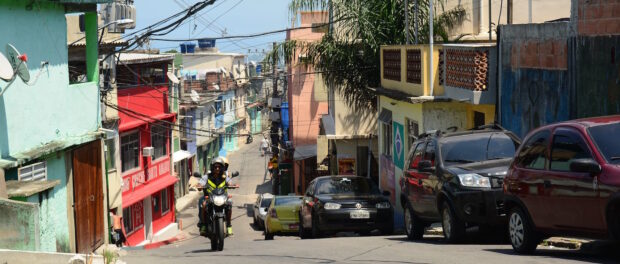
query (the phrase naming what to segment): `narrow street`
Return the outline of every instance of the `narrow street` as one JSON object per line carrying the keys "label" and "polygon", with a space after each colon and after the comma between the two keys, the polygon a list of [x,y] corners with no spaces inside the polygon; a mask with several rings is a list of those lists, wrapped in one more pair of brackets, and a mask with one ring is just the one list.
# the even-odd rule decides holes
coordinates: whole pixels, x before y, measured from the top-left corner
{"label": "narrow street", "polygon": [[189,208],[180,214],[185,230],[190,235],[189,239],[157,249],[129,251],[121,259],[128,263],[148,264],[161,263],[377,263],[589,263],[593,262],[604,263],[614,263],[618,256],[612,256],[611,252],[598,250],[578,251],[544,247],[540,247],[534,256],[516,256],[510,245],[484,241],[471,241],[465,244],[455,245],[445,244],[440,236],[426,236],[423,242],[409,242],[404,235],[359,237],[355,235],[343,234],[336,237],[311,240],[301,240],[297,237],[277,237],[271,241],[264,240],[262,231],[255,230],[252,224],[252,215],[251,206],[257,194],[270,191],[271,186],[265,172],[266,159],[260,156],[258,149],[259,140],[251,144],[242,146],[240,150],[230,154],[231,171],[239,170],[241,176],[234,179],[242,188],[232,191],[235,206],[233,212],[234,237],[226,239],[224,252],[210,251],[209,240],[203,237],[197,236],[196,219],[196,207]]}

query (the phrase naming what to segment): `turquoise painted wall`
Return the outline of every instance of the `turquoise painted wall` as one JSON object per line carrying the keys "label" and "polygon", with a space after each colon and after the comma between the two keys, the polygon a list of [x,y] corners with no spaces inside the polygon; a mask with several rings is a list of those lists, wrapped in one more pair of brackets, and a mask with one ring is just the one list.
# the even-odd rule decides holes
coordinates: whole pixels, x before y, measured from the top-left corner
{"label": "turquoise painted wall", "polygon": [[28,197],[28,202],[39,204],[39,217],[40,251],[55,252],[70,252],[70,248],[69,225],[67,212],[67,190],[66,186],[67,182],[66,173],[65,152],[59,152],[58,155],[53,155],[45,160],[47,164],[48,181],[60,180],[60,184],[56,185],[53,189]]}
{"label": "turquoise painted wall", "polygon": [[[5,25],[0,28],[0,49],[4,54],[6,44],[11,42],[20,52],[28,55],[28,65],[33,82],[41,68],[41,61],[46,61],[50,64],[44,67],[36,83],[31,86],[25,84],[21,79],[17,79],[0,98],[0,153],[3,158],[36,148],[54,141],[77,142],[87,141],[84,137],[87,133],[97,130],[100,123],[98,86],[94,83],[69,85],[66,23],[64,6],[53,2],[35,1],[31,8],[26,7],[30,1],[4,0],[0,2],[0,25]],[[7,83],[0,80],[0,87],[6,87]]]}

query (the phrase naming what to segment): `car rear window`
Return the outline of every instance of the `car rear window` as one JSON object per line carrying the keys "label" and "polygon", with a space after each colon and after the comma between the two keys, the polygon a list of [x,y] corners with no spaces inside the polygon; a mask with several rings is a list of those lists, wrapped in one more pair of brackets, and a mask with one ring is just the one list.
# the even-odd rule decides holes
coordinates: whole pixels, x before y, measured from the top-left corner
{"label": "car rear window", "polygon": [[602,154],[609,163],[620,164],[620,142],[618,139],[618,135],[620,135],[620,123],[614,123],[610,124],[602,125],[595,126],[588,128],[590,134],[597,147]]}
{"label": "car rear window", "polygon": [[510,137],[504,133],[482,133],[478,134],[473,134],[457,136],[445,138],[440,142],[441,153],[444,164],[448,165],[461,164],[488,160],[510,158],[514,157],[515,152],[518,147],[519,143],[515,141]]}
{"label": "car rear window", "polygon": [[367,179],[365,178],[357,178],[359,177],[351,178],[343,177],[341,178],[333,178],[321,181],[317,183],[316,192],[318,195],[325,194],[378,194],[379,192],[378,188]]}
{"label": "car rear window", "polygon": [[276,206],[285,205],[291,205],[300,204],[300,199],[301,201],[302,197],[296,196],[293,196],[289,197],[280,197],[276,198],[275,203]]}
{"label": "car rear window", "polygon": [[264,198],[261,202],[261,207],[269,207],[270,203],[271,205],[272,198]]}

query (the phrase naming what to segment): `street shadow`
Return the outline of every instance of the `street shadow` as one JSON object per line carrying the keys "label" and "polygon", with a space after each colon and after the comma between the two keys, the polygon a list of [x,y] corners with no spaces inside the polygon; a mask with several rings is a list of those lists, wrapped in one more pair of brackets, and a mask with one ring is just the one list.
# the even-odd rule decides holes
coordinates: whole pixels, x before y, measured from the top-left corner
{"label": "street shadow", "polygon": [[254,217],[253,206],[253,204],[247,204],[247,203],[242,206],[237,206],[238,209],[245,209],[247,218],[248,217]]}
{"label": "street shadow", "polygon": [[[580,250],[554,249],[548,248],[543,248],[539,247],[531,256],[550,258],[577,261],[584,261],[594,263],[617,263],[620,256],[616,248],[616,252],[608,251],[602,252],[598,251]],[[512,249],[483,249],[486,251],[507,255],[516,256],[520,256],[522,255],[517,253]]]}
{"label": "street shadow", "polygon": [[411,241],[405,236],[391,236],[389,237],[385,237],[386,240],[393,241],[401,242],[420,243],[434,245],[441,245],[446,244],[444,241],[443,237],[439,236],[424,236],[424,238],[420,240]]}
{"label": "street shadow", "polygon": [[259,226],[252,224],[254,223],[250,223],[248,224],[252,229],[254,231],[259,231],[263,232],[262,231],[259,227]]}
{"label": "street shadow", "polygon": [[196,254],[205,253],[214,252],[218,252],[217,250],[205,249],[201,249],[199,250],[194,250],[186,252],[184,253],[187,254]]}

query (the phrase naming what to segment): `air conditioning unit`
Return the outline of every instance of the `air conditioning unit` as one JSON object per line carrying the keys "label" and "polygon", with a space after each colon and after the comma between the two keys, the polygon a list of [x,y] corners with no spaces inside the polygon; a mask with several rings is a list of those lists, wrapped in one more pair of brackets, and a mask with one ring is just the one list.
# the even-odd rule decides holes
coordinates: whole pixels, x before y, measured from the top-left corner
{"label": "air conditioning unit", "polygon": [[152,157],[154,153],[154,148],[152,147],[144,147],[142,152],[142,156],[145,157]]}
{"label": "air conditioning unit", "polygon": [[279,122],[281,118],[280,113],[278,112],[271,112],[269,116],[270,121],[275,122]]}
{"label": "air conditioning unit", "polygon": [[268,101],[269,106],[272,108],[281,108],[281,98],[269,98]]}

